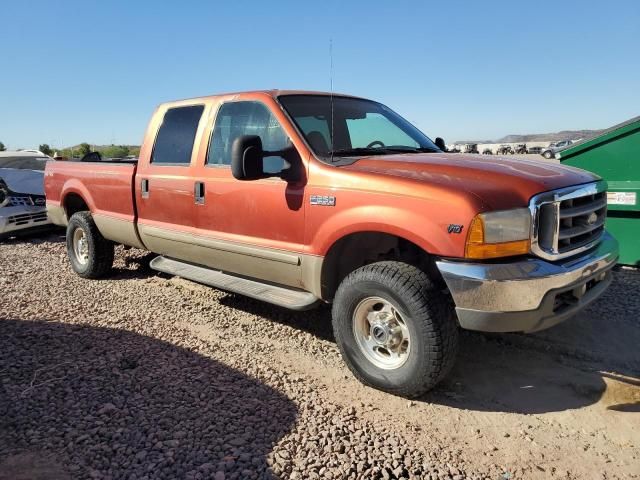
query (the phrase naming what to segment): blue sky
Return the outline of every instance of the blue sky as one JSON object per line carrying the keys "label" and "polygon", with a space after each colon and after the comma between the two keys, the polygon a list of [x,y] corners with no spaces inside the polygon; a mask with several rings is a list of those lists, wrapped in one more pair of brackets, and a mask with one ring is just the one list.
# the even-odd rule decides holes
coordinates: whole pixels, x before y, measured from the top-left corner
{"label": "blue sky", "polygon": [[490,139],[513,133],[539,133],[566,129],[603,128],[640,114],[640,1],[458,1],[434,2],[372,1],[270,2],[226,1],[53,1],[3,0],[0,30],[0,140],[11,148],[32,148],[41,143],[66,146],[84,141],[101,144],[139,144],[153,107],[163,101],[229,91],[270,88],[329,89],[329,38],[333,41],[334,90],[381,100],[433,137],[442,136],[447,140]]}

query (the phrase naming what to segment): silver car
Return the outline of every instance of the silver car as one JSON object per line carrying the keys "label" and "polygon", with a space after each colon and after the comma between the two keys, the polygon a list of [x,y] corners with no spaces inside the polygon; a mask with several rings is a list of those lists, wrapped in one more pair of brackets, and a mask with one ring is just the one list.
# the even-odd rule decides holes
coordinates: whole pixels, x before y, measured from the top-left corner
{"label": "silver car", "polygon": [[570,140],[564,140],[554,143],[550,143],[548,147],[544,148],[540,153],[544,158],[548,159],[555,158],[555,154],[559,151],[571,146],[573,142]]}
{"label": "silver car", "polygon": [[0,157],[0,240],[9,237],[51,227],[52,225],[47,216],[44,189],[44,166],[49,157],[23,152],[1,152]]}

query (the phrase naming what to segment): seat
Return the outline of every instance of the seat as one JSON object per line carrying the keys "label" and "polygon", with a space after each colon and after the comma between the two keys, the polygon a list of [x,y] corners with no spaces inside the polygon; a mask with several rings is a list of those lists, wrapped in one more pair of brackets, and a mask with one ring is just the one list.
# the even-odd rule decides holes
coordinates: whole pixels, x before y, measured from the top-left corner
{"label": "seat", "polygon": [[321,132],[317,131],[312,131],[307,134],[307,139],[310,145],[316,152],[321,154],[325,154],[329,153],[329,147],[326,140],[324,136]]}

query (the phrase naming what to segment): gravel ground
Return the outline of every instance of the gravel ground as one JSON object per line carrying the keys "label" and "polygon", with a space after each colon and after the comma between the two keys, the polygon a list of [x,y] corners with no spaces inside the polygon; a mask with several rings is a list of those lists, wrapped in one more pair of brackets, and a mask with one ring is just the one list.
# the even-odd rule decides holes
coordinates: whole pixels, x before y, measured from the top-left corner
{"label": "gravel ground", "polygon": [[63,479],[78,478],[147,479],[318,478],[497,479],[520,478],[638,478],[640,461],[640,360],[639,356],[640,274],[631,270],[619,272],[607,296],[580,316],[554,329],[531,336],[462,334],[461,357],[451,377],[423,399],[411,402],[364,387],[351,377],[342,363],[331,334],[328,309],[296,313],[156,273],[147,268],[152,255],[118,247],[114,275],[102,281],[86,281],[71,273],[61,235],[53,234],[42,239],[14,240],[0,245],[0,479]]}

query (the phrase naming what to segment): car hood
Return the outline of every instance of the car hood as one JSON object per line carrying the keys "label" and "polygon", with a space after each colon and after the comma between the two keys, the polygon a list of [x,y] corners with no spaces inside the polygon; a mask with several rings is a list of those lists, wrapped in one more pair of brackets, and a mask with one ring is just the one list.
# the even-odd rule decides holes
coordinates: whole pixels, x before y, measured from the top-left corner
{"label": "car hood", "polygon": [[401,178],[416,182],[458,189],[475,195],[487,209],[505,209],[526,206],[533,195],[546,191],[591,182],[600,179],[594,174],[580,169],[546,161],[483,155],[439,153],[426,153],[366,157],[342,168],[350,170]]}
{"label": "car hood", "polygon": [[9,168],[0,168],[0,177],[5,183],[10,191],[21,194],[44,195],[44,172],[36,170],[15,169]]}

